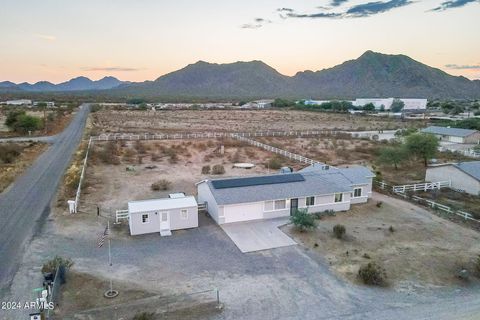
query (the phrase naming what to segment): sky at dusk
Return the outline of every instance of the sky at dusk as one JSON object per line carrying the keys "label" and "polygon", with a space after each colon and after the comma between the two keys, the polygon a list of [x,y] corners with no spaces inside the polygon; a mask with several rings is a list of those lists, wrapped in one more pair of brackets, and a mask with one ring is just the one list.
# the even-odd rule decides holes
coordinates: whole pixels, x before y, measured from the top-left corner
{"label": "sky at dusk", "polygon": [[387,0],[383,1],[355,0],[204,0],[84,0],[80,1],[60,0],[2,0],[0,14],[0,81],[8,80],[16,82],[47,80],[56,83],[81,75],[97,80],[109,74],[122,80],[139,81],[150,80],[200,60],[217,63],[226,63],[238,61],[261,60],[288,76],[303,70],[320,70],[356,58],[367,50],[391,54],[405,54],[419,61],[454,75],[463,75],[471,79],[480,79],[480,0]]}

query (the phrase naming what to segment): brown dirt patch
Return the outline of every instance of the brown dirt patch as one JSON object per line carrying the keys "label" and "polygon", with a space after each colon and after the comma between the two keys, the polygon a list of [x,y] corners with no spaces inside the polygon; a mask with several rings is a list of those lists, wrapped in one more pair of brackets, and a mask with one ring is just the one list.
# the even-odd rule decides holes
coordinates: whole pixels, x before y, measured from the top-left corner
{"label": "brown dirt patch", "polygon": [[[358,282],[357,275],[360,266],[374,260],[384,266],[390,283],[398,287],[451,285],[463,283],[455,275],[463,267],[473,269],[474,260],[480,253],[480,234],[477,232],[438,217],[422,208],[404,201],[382,195],[376,193],[373,199],[363,205],[353,205],[351,211],[338,213],[333,217],[321,218],[316,231],[299,233],[290,225],[283,229],[306,247],[323,255],[336,273],[351,281]],[[332,229],[335,224],[345,225],[347,232],[346,240],[338,240],[333,235]],[[376,205],[377,201],[384,201],[379,209]],[[394,232],[389,231],[390,226],[394,228]]]}

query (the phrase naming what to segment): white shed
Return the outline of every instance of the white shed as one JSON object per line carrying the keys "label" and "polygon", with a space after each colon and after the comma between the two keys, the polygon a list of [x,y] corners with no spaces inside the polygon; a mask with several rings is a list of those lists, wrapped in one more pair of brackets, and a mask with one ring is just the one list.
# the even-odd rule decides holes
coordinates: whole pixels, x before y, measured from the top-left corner
{"label": "white shed", "polygon": [[175,230],[193,228],[198,227],[198,206],[195,197],[191,196],[185,196],[181,197],[177,193],[175,197],[159,199],[132,201],[128,203],[129,226],[131,235],[136,235],[159,232],[163,236],[171,235],[171,231]]}

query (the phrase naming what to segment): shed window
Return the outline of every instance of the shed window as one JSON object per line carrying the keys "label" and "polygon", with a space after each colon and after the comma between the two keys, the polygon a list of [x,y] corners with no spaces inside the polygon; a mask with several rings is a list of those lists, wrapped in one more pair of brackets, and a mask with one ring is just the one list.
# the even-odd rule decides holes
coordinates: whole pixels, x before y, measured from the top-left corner
{"label": "shed window", "polygon": [[142,214],[142,223],[149,223],[149,214]]}
{"label": "shed window", "polygon": [[362,188],[355,188],[354,191],[354,197],[361,197],[362,195]]}
{"label": "shed window", "polygon": [[274,206],[276,211],[277,210],[281,210],[286,208],[286,200],[276,200]]}
{"label": "shed window", "polygon": [[343,194],[341,193],[336,193],[335,196],[335,202],[342,202],[343,198]]}
{"label": "shed window", "polygon": [[309,197],[307,197],[306,200],[306,206],[314,206],[315,204],[315,197],[313,196]]}
{"label": "shed window", "polygon": [[188,210],[184,209],[182,209],[180,213],[181,219],[183,220],[187,220],[188,218]]}

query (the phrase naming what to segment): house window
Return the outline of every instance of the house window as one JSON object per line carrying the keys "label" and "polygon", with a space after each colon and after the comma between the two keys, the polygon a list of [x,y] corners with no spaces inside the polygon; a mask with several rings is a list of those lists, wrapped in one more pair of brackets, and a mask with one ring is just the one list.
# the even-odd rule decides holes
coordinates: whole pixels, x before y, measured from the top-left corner
{"label": "house window", "polygon": [[342,202],[343,198],[343,194],[341,193],[336,193],[335,196],[335,202]]}
{"label": "house window", "polygon": [[306,206],[314,206],[315,204],[315,197],[313,196],[309,197],[307,197],[306,200]]}
{"label": "house window", "polygon": [[275,200],[274,207],[275,210],[281,210],[286,208],[286,200]]}
{"label": "house window", "polygon": [[362,188],[355,188],[354,191],[354,197],[361,197],[362,195]]}
{"label": "house window", "polygon": [[180,213],[181,213],[180,215],[182,220],[187,220],[188,218],[188,210],[184,209],[182,209]]}
{"label": "house window", "polygon": [[142,214],[142,223],[149,223],[149,214]]}
{"label": "house window", "polygon": [[273,211],[274,209],[274,201],[265,201],[264,210],[267,211]]}

